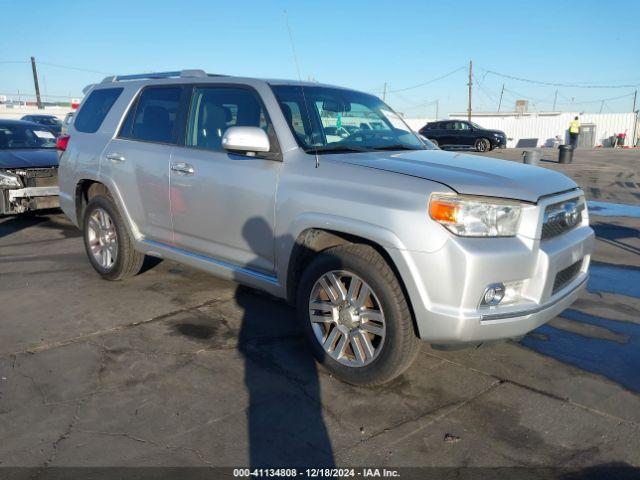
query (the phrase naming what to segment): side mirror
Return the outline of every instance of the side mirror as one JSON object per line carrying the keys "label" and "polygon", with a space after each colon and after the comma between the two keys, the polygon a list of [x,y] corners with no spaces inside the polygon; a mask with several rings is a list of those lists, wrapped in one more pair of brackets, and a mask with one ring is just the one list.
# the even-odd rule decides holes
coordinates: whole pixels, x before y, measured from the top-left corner
{"label": "side mirror", "polygon": [[243,127],[235,126],[227,129],[222,138],[222,146],[226,151],[246,153],[269,152],[270,148],[270,142],[268,136],[265,131],[258,127]]}

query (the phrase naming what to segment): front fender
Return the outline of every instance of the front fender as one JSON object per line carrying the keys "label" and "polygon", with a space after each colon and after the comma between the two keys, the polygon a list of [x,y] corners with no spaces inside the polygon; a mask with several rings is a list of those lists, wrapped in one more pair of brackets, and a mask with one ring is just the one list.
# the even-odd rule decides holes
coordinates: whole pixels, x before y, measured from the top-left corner
{"label": "front fender", "polygon": [[296,241],[303,232],[310,229],[318,229],[363,238],[369,242],[377,244],[387,252],[394,252],[393,256],[397,257],[396,252],[407,249],[396,235],[388,229],[382,226],[346,217],[321,213],[303,213],[295,218],[287,229],[285,234],[276,239],[276,249],[275,254],[277,275],[286,292],[289,272],[289,265]]}

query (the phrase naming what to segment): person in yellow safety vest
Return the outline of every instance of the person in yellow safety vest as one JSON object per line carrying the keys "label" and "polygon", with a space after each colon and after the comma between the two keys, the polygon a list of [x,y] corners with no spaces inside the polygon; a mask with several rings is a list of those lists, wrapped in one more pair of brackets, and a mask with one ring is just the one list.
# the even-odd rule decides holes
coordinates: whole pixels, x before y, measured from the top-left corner
{"label": "person in yellow safety vest", "polygon": [[576,150],[578,143],[578,139],[580,132],[580,123],[577,115],[570,123],[569,130],[570,141],[570,145]]}

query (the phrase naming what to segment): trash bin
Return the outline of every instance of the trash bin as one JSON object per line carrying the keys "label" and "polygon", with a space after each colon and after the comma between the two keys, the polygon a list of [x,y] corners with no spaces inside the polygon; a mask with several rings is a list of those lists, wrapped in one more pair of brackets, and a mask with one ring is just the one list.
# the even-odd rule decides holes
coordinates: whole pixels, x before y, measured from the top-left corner
{"label": "trash bin", "polygon": [[561,145],[558,147],[559,151],[559,155],[558,159],[559,163],[563,164],[572,163],[573,157],[573,147],[570,145]]}
{"label": "trash bin", "polygon": [[536,150],[527,150],[529,151],[525,151],[522,153],[523,159],[523,163],[533,165],[539,165],[541,156],[540,152]]}

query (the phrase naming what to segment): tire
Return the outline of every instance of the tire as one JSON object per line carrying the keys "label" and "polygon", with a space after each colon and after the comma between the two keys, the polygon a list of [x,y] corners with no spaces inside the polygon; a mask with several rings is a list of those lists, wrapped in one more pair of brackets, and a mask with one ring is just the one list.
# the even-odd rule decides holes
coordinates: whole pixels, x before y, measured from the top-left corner
{"label": "tire", "polygon": [[[135,250],[123,219],[112,199],[106,196],[100,195],[91,198],[84,212],[83,225],[83,234],[86,252],[92,266],[105,280],[115,281],[136,275],[140,272],[145,258],[144,254]],[[106,262],[103,253],[105,249],[109,251]],[[98,232],[103,232],[102,238]]]}
{"label": "tire", "polygon": [[[336,377],[348,383],[363,386],[379,385],[390,381],[400,375],[411,365],[419,351],[421,342],[416,336],[412,315],[401,286],[393,271],[382,256],[369,245],[351,244],[331,248],[316,255],[303,273],[297,290],[297,312],[307,341],[317,361]],[[343,299],[332,302],[330,289],[335,294],[337,290],[335,286],[328,290],[323,286],[321,279],[327,279],[326,275],[333,275],[342,286]],[[322,308],[310,310],[312,299]],[[365,287],[369,287],[371,294],[367,296]],[[335,307],[342,301],[343,307]],[[328,350],[322,344],[329,345]],[[373,352],[367,346],[373,347]]]}
{"label": "tire", "polygon": [[439,147],[439,142],[438,144],[437,140],[431,139],[427,139],[430,141],[437,147]]}
{"label": "tire", "polygon": [[484,138],[481,138],[475,141],[475,150],[478,152],[487,152],[491,150],[491,144],[489,140]]}

